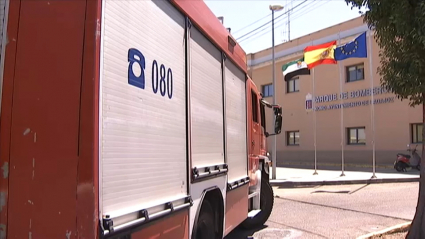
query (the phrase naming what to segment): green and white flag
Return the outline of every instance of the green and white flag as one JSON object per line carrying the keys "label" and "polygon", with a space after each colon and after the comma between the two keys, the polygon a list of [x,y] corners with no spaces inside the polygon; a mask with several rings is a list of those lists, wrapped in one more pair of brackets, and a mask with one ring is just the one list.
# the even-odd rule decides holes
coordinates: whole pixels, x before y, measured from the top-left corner
{"label": "green and white flag", "polygon": [[308,69],[307,65],[304,61],[304,58],[300,58],[300,59],[295,60],[287,63],[282,66],[282,70],[285,82],[286,81],[288,81],[294,77],[298,75],[310,75],[310,69]]}

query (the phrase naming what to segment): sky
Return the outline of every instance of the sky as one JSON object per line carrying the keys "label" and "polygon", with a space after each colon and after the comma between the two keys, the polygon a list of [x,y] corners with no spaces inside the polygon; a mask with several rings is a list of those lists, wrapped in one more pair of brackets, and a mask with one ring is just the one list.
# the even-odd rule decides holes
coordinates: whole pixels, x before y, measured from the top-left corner
{"label": "sky", "polygon": [[231,33],[247,53],[253,53],[272,47],[272,27],[271,23],[272,17],[269,9],[269,5],[283,5],[284,9],[275,13],[275,46],[288,40],[288,10],[289,12],[289,36],[291,40],[360,16],[359,9],[352,9],[342,0],[278,0],[274,1],[266,0],[204,0],[209,7],[217,17],[222,16],[224,19],[224,24],[226,28],[231,28]]}

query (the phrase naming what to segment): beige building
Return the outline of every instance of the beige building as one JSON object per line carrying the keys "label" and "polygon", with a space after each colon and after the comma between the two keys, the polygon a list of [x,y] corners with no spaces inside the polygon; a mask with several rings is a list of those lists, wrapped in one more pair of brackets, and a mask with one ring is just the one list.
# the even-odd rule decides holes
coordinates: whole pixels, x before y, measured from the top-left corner
{"label": "beige building", "polygon": [[[391,93],[385,92],[380,85],[380,78],[376,70],[379,65],[378,46],[372,36],[372,54],[368,53],[368,58],[352,58],[341,61],[334,65],[322,65],[316,66],[310,75],[298,76],[287,82],[283,81],[282,67],[285,63],[302,57],[304,48],[309,45],[316,45],[339,39],[338,45],[349,42],[368,29],[362,18],[362,16],[279,45],[275,46],[276,78],[276,99],[283,109],[283,125],[282,132],[277,138],[277,166],[287,163],[314,163],[315,121],[316,123],[316,145],[317,161],[319,165],[325,163],[340,164],[342,160],[342,148],[343,146],[345,164],[372,164],[372,144],[373,140],[372,119],[372,107],[374,110],[376,164],[392,164],[396,158],[396,153],[407,153],[406,144],[414,144],[422,141],[421,133],[422,112],[421,107],[412,108],[408,106],[408,102],[399,100]],[[271,48],[248,55],[249,74],[268,101],[272,103],[272,52]],[[306,111],[306,98],[308,94],[314,95],[316,111]],[[370,73],[372,69],[375,105],[370,104],[371,97],[370,90],[372,86]],[[267,118],[268,131],[271,131],[272,118]],[[340,81],[342,77],[342,84],[343,100],[340,99]],[[268,140],[269,150],[271,150],[270,140]],[[370,58],[372,58],[372,68],[370,67]],[[315,86],[313,91],[313,73]],[[341,110],[341,102],[344,106]]]}

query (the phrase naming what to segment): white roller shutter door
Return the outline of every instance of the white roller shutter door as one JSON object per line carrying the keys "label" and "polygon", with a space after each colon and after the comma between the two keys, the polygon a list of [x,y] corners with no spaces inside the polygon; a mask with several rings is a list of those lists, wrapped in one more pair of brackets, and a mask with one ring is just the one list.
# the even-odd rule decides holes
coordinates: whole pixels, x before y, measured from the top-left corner
{"label": "white roller shutter door", "polygon": [[192,168],[205,166],[222,164],[224,163],[223,114],[223,86],[221,64],[221,52],[198,30],[193,26],[190,31],[191,31],[190,53],[191,63],[190,71],[191,75],[191,122]]}
{"label": "white roller shutter door", "polygon": [[226,100],[226,124],[227,128],[226,132],[227,154],[227,163],[229,168],[228,177],[228,181],[231,182],[247,177],[247,164],[248,160],[247,149],[247,116],[246,111],[247,107],[246,102],[246,80],[244,72],[240,71],[228,58],[225,62],[225,78]]}
{"label": "white roller shutter door", "polygon": [[187,196],[186,120],[185,89],[185,17],[167,1],[135,1],[131,0],[115,1],[103,0],[103,26],[102,35],[103,43],[101,71],[101,97],[100,108],[101,112],[100,139],[100,202],[101,210],[104,215],[118,216]]}

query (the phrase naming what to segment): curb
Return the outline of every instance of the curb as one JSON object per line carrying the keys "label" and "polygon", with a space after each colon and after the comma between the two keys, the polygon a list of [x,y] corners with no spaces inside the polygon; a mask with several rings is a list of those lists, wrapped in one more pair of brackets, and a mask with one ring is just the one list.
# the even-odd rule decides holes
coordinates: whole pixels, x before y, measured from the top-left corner
{"label": "curb", "polygon": [[325,181],[286,181],[270,180],[270,185],[273,186],[290,187],[303,186],[307,186],[330,185],[337,185],[360,184],[367,184],[388,183],[392,183],[415,182],[419,182],[420,178],[416,177],[417,178],[401,178],[371,179],[367,179],[347,180],[343,180],[337,181],[339,180]]}
{"label": "curb", "polygon": [[356,238],[357,239],[366,239],[371,238],[374,236],[384,235],[385,234],[396,233],[409,228],[411,224],[411,222],[407,222],[405,223],[399,224],[382,230],[380,231],[370,233]]}

